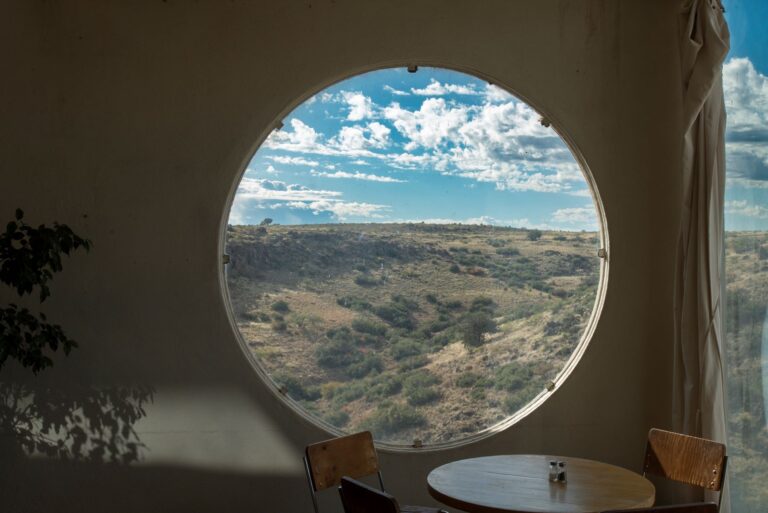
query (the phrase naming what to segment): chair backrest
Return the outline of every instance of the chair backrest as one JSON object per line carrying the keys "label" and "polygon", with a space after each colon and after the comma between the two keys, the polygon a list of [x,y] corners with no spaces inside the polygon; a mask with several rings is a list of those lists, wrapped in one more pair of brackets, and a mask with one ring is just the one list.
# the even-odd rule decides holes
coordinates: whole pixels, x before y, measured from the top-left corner
{"label": "chair backrest", "polygon": [[637,509],[605,511],[601,513],[718,513],[718,505],[714,503],[695,503],[693,504],[689,504],[666,506],[658,506],[654,507]]}
{"label": "chair backrest", "polygon": [[650,429],[648,436],[644,465],[644,474],[658,475],[672,480],[716,491],[721,490],[723,482],[727,460],[724,444],[709,440],[658,429]]}
{"label": "chair backrest", "polygon": [[339,487],[339,491],[344,509],[345,513],[400,513],[400,509],[397,501],[392,495],[345,476],[343,476]]}
{"label": "chair backrest", "polygon": [[366,431],[312,444],[306,447],[305,458],[310,485],[314,493],[340,484],[342,476],[349,476],[353,478],[358,478],[379,472],[379,464],[371,432]]}

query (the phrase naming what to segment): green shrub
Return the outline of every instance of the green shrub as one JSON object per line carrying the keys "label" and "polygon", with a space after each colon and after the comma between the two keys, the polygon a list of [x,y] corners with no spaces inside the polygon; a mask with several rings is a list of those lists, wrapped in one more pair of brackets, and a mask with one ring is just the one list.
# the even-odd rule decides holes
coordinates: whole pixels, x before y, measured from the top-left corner
{"label": "green shrub", "polygon": [[357,347],[349,333],[341,331],[337,331],[328,340],[321,343],[315,350],[315,355],[318,365],[327,368],[345,368],[350,366],[363,360],[364,355]]}
{"label": "green shrub", "polygon": [[470,308],[470,312],[483,311],[491,311],[497,307],[493,299],[483,296],[478,296],[471,301]]}
{"label": "green shrub", "polygon": [[487,399],[486,398],[486,392],[483,388],[475,387],[470,392],[470,398],[475,401],[479,401]]}
{"label": "green shrub", "polygon": [[451,328],[444,331],[434,336],[430,339],[429,344],[430,348],[434,351],[446,346],[454,341],[456,336],[455,334],[455,330]]}
{"label": "green shrub", "polygon": [[258,322],[266,323],[271,321],[271,319],[270,315],[264,312],[257,312],[255,315]]}
{"label": "green shrub", "polygon": [[491,238],[487,240],[488,244],[493,247],[498,248],[504,247],[507,243],[507,241],[500,239]]}
{"label": "green shrub", "polygon": [[402,295],[392,295],[392,302],[402,306],[405,309],[409,311],[417,311],[420,309],[419,304],[417,301],[408,298]]}
{"label": "green shrub", "polygon": [[349,414],[342,410],[338,410],[330,413],[326,415],[325,420],[330,424],[337,427],[343,427],[349,422],[350,418]]}
{"label": "green shrub", "polygon": [[321,393],[319,387],[313,386],[306,386],[296,377],[281,373],[273,376],[274,381],[276,382],[287,395],[294,399],[299,400],[315,401],[321,397]]}
{"label": "green shrub", "polygon": [[441,393],[437,390],[431,387],[407,390],[406,391],[406,398],[409,404],[413,406],[419,406],[431,403],[437,400],[441,397]]}
{"label": "green shrub", "polygon": [[284,320],[280,319],[274,319],[271,324],[271,327],[274,331],[283,332],[287,330],[287,324]]}
{"label": "green shrub", "polygon": [[540,390],[532,386],[531,386],[522,391],[508,396],[504,399],[503,408],[507,414],[511,414],[515,413],[529,402],[537,395]]}
{"label": "green shrub", "polygon": [[402,389],[402,380],[399,376],[388,374],[383,374],[375,378],[370,382],[366,396],[369,400],[381,399],[400,393]]}
{"label": "green shrub", "polygon": [[343,307],[351,309],[357,311],[370,311],[374,308],[370,303],[359,298],[352,296],[344,296],[337,299],[337,304]]}
{"label": "green shrub", "polygon": [[364,396],[366,391],[365,386],[359,382],[352,382],[347,384],[339,386],[334,392],[333,397],[333,403],[340,405],[344,405],[350,402],[358,399]]}
{"label": "green shrub", "polygon": [[390,303],[374,308],[374,313],[379,317],[390,324],[395,327],[411,330],[415,328],[415,321],[407,307],[400,303],[396,302],[390,302]]}
{"label": "green shrub", "polygon": [[375,336],[384,336],[387,330],[386,326],[376,322],[363,318],[358,318],[352,321],[352,328],[356,331],[362,333],[369,334]]}
{"label": "green shrub", "polygon": [[449,271],[452,273],[453,273],[457,274],[461,272],[461,268],[455,263],[449,267]]}
{"label": "green shrub", "polygon": [[533,229],[528,231],[527,235],[527,239],[531,241],[535,241],[539,240],[542,236],[543,234],[541,230],[535,229]]}
{"label": "green shrub", "polygon": [[436,333],[440,332],[444,330],[453,324],[451,321],[443,321],[439,320],[435,321],[429,325],[428,329],[430,333]]}
{"label": "green shrub", "polygon": [[499,255],[507,257],[520,255],[520,253],[519,249],[512,247],[508,247],[504,248],[500,248],[496,249],[496,253]]}
{"label": "green shrub", "polygon": [[370,275],[366,274],[362,274],[355,277],[354,282],[358,285],[364,287],[371,287],[376,286],[381,284],[381,280]]}
{"label": "green shrub", "polygon": [[532,371],[527,367],[517,362],[513,362],[497,369],[495,375],[494,384],[495,388],[509,392],[513,392],[522,389],[530,382],[533,377]]}
{"label": "green shrub", "polygon": [[289,306],[287,302],[283,300],[279,300],[272,303],[271,308],[273,311],[281,313],[286,313],[290,310]]}
{"label": "green shrub", "polygon": [[368,419],[362,423],[361,428],[371,430],[376,437],[389,436],[397,433],[406,429],[421,427],[427,424],[426,418],[416,410],[409,406],[396,403],[383,403],[377,409]]}
{"label": "green shrub", "polygon": [[437,304],[438,302],[437,296],[435,294],[431,293],[427,294],[425,296],[426,301],[432,304]]}
{"label": "green shrub", "polygon": [[394,359],[399,360],[421,354],[424,350],[423,345],[411,339],[405,338],[397,341],[390,348],[390,353]]}
{"label": "green shrub", "polygon": [[430,360],[428,356],[423,354],[413,356],[403,359],[398,369],[401,372],[405,372],[419,368],[423,367],[428,364]]}
{"label": "green shrub", "polygon": [[458,300],[452,300],[444,303],[445,307],[450,310],[457,310],[462,309],[463,305],[462,301]]}
{"label": "green shrub", "polygon": [[361,361],[349,365],[346,372],[351,378],[362,378],[373,372],[383,372],[384,366],[382,359],[378,355],[370,354],[366,354]]}
{"label": "green shrub", "polygon": [[481,377],[479,374],[470,372],[463,373],[457,378],[456,383],[457,386],[463,388],[471,388],[479,381]]}
{"label": "green shrub", "polygon": [[408,391],[429,387],[440,383],[440,379],[429,372],[422,372],[413,373],[405,378],[403,384],[405,390]]}

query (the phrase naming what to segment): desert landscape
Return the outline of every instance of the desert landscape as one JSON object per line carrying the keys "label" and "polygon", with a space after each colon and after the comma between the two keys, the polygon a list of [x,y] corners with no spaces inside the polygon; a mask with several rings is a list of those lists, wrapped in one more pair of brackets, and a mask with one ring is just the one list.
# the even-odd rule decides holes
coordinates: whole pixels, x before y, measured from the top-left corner
{"label": "desert landscape", "polygon": [[260,226],[229,226],[226,250],[231,258],[226,274],[238,327],[251,352],[283,392],[314,416],[347,431],[370,428],[379,440],[402,444],[447,442],[482,430],[509,417],[541,392],[563,367],[579,341],[594,307],[599,278],[599,240],[596,233],[544,231],[461,224],[334,224],[278,226],[266,221]]}

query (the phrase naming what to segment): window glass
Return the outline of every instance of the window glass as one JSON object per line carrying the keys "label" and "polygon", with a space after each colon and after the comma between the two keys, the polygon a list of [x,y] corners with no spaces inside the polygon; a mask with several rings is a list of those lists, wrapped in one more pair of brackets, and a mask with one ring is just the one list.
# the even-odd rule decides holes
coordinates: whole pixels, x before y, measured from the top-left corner
{"label": "window glass", "polygon": [[726,137],[727,180],[725,209],[726,243],[726,310],[727,381],[729,404],[729,468],[732,508],[737,513],[764,513],[768,498],[768,434],[765,417],[768,379],[768,321],[766,314],[768,299],[768,82],[767,36],[761,22],[768,16],[768,4],[761,1],[728,1],[725,6],[731,34],[731,52],[723,70],[724,91],[728,118]]}
{"label": "window glass", "polygon": [[567,364],[592,318],[601,277],[599,217],[585,175],[562,139],[531,107],[499,88],[463,73],[424,67],[414,74],[402,69],[387,69],[356,76],[319,92],[295,109],[261,146],[246,169],[233,200],[226,235],[227,283],[236,325],[249,352],[268,377],[299,411],[320,423],[347,432],[370,428],[380,442],[402,445],[447,443],[482,432],[506,420],[544,391]]}

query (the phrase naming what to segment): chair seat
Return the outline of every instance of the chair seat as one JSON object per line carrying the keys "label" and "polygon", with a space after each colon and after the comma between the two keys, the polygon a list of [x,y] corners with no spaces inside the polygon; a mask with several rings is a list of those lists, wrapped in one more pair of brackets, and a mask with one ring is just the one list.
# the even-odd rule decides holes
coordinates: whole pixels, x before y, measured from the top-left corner
{"label": "chair seat", "polygon": [[415,505],[402,505],[400,508],[401,513],[447,513],[446,511],[440,508],[434,507],[423,506]]}

